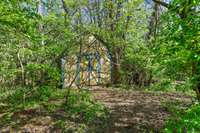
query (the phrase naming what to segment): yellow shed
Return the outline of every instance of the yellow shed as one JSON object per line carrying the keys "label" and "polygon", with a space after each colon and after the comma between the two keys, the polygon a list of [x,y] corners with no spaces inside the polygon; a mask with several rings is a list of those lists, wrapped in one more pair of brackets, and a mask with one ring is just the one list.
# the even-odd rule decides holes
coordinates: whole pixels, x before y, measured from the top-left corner
{"label": "yellow shed", "polygon": [[109,53],[107,48],[97,39],[93,36],[89,35],[83,38],[81,52],[77,52],[77,54],[71,55],[67,57],[66,58],[64,62],[63,69],[64,67],[63,80],[63,87],[67,87],[71,85],[73,86],[77,85],[82,86],[87,86],[102,85],[109,84],[111,81],[111,67],[112,69],[111,62],[111,56]]}

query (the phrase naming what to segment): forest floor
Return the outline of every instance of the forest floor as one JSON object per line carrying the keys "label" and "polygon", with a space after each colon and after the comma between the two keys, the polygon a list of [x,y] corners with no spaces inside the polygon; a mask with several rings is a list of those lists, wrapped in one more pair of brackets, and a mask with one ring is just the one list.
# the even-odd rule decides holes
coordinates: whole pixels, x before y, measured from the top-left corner
{"label": "forest floor", "polygon": [[192,97],[190,96],[179,93],[166,92],[160,93],[149,92],[139,91],[121,91],[112,89],[102,88],[96,87],[98,88],[92,89],[92,91],[96,100],[102,103],[110,109],[110,115],[106,129],[102,132],[107,133],[128,133],[149,132],[151,131],[156,132],[160,132],[164,127],[165,122],[169,117],[173,115],[173,108],[180,109],[185,109],[189,105],[190,105],[192,101]]}
{"label": "forest floor", "polygon": [[[90,89],[96,101],[100,102],[108,108],[109,112],[109,116],[105,127],[97,127],[97,133],[137,133],[151,131],[160,131],[163,129],[165,121],[173,114],[169,109],[170,106],[174,105],[178,108],[183,109],[190,105],[192,101],[192,97],[184,94],[168,92],[159,93],[140,91],[130,91],[111,89],[109,88],[95,87]],[[12,132],[11,127],[17,123],[17,130],[21,132],[39,133],[50,132],[60,133],[62,131],[58,129],[53,129],[53,125],[55,125],[55,121],[61,120],[66,120],[74,126],[80,126],[78,121],[69,122],[71,121],[67,118],[67,113],[61,110],[58,110],[50,113],[45,111],[41,108],[31,109],[19,112],[15,112],[11,114],[12,116],[8,123],[7,121],[1,123],[5,115],[0,113],[0,124],[2,124],[0,128],[0,132]],[[59,104],[63,103],[60,101],[55,101]]]}

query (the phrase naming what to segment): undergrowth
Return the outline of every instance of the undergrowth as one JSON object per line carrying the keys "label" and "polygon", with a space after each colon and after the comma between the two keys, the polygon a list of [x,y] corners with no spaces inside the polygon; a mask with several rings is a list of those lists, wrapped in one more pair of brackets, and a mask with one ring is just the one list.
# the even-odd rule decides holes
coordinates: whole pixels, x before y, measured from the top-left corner
{"label": "undergrowth", "polygon": [[[71,131],[76,132],[91,131],[96,130],[96,126],[102,125],[106,122],[107,114],[107,110],[101,103],[97,103],[91,95],[89,91],[85,90],[65,89],[60,89],[54,88],[48,86],[29,88],[19,87],[11,89],[3,90],[0,96],[0,115],[0,127],[11,125],[13,127],[18,128],[18,125],[22,125],[20,124],[25,122],[19,118],[14,125],[11,123],[14,123],[14,118],[19,117],[17,116],[21,112],[28,111],[32,110],[38,113],[39,116],[42,115],[42,112],[51,117],[58,112],[61,112],[61,117],[55,117],[52,123],[55,129],[60,129],[65,132]],[[30,113],[26,114],[30,116]],[[73,123],[79,123],[77,124],[71,124]],[[39,110],[39,113],[36,111]]]}
{"label": "undergrowth", "polygon": [[200,132],[200,104],[196,104],[192,106],[185,110],[178,110],[178,109],[171,106],[171,111],[175,112],[175,114],[167,121],[165,130],[163,130],[167,133],[176,132],[184,132],[195,133]]}

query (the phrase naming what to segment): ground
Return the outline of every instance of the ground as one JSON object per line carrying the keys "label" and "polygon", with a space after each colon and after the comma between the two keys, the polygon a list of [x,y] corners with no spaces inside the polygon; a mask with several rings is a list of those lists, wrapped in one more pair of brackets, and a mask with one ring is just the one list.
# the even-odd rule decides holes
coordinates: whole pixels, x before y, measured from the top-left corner
{"label": "ground", "polygon": [[[97,128],[96,132],[103,133],[136,133],[150,131],[160,131],[164,126],[165,121],[172,115],[166,106],[170,106],[171,103],[176,104],[179,108],[183,108],[192,103],[192,97],[184,94],[176,93],[156,93],[140,91],[125,91],[99,87],[95,87],[90,90],[96,101],[103,103],[109,110],[109,116],[108,121],[105,127]],[[0,121],[1,128],[0,126],[0,132],[12,132],[13,129],[9,127],[15,123],[15,124],[20,121],[17,127],[20,132],[29,132],[33,133],[38,132],[36,133],[53,132],[60,133],[61,131],[60,129],[55,127],[55,121],[64,120],[68,121],[69,126],[79,127],[82,125],[77,121],[70,121],[67,116],[66,112],[59,110],[50,113],[43,111],[43,109],[40,108],[31,110],[31,109],[20,112],[16,112],[12,114],[12,118],[9,124],[4,123],[3,126]],[[0,120],[5,117],[2,113],[0,116]],[[81,130],[78,132],[82,132]]]}
{"label": "ground", "polygon": [[183,108],[190,104],[191,104],[191,98],[192,97],[177,93],[154,93],[139,91],[122,91],[122,92],[114,90],[110,90],[106,88],[102,89],[103,88],[98,88],[93,90],[93,93],[97,100],[101,102],[111,110],[110,115],[109,121],[109,125],[107,127],[104,131],[106,133],[135,133],[153,130],[154,131],[160,131],[164,126],[164,124],[167,119],[171,114],[167,107],[166,108],[166,104],[178,104],[176,105],[180,107],[178,108]]}

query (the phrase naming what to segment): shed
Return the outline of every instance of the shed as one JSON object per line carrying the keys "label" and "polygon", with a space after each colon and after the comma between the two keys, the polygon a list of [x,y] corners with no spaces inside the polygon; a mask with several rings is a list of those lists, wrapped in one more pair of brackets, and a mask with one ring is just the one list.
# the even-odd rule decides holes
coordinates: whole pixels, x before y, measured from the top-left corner
{"label": "shed", "polygon": [[108,84],[111,82],[112,73],[111,68],[112,70],[111,60],[111,56],[107,48],[97,39],[93,36],[91,35],[87,35],[89,36],[85,36],[82,42],[82,44],[81,52],[77,51],[75,55],[71,55],[65,59],[63,66],[64,71],[63,76],[63,86],[66,87],[72,84],[72,86],[78,85],[85,86],[103,85]]}

